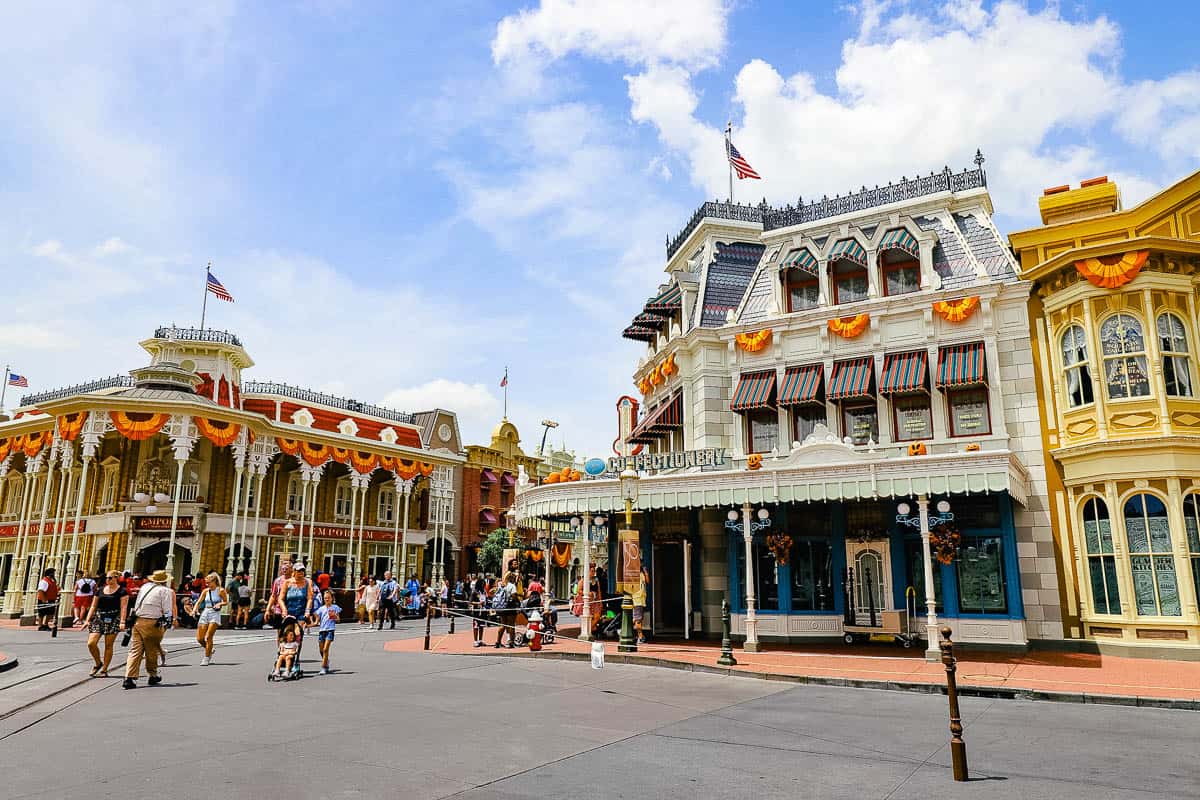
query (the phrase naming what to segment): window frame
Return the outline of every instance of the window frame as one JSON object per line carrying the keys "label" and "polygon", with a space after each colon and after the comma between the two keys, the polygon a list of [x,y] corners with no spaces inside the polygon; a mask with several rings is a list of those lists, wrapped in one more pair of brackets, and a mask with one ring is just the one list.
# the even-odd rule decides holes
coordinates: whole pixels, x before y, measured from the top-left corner
{"label": "window frame", "polygon": [[[397,512],[397,494],[394,486],[385,485],[381,485],[377,494],[376,507],[376,518],[379,523],[390,523],[395,521]],[[387,506],[388,513],[384,515],[385,507],[385,500],[388,501]]]}
{"label": "window frame", "polygon": [[119,492],[118,488],[120,463],[110,463],[102,467],[103,472],[97,506],[97,510],[108,510],[115,509],[117,505]]}
{"label": "window frame", "polygon": [[[909,392],[901,394],[893,394],[889,399],[889,407],[891,411],[893,434],[893,442],[904,442],[927,441],[934,438],[934,428],[932,410],[932,399],[927,391]],[[904,402],[904,401],[924,398],[926,415],[928,420],[928,428],[926,434],[910,437],[901,435],[900,422],[900,405]]]}
{"label": "window frame", "polygon": [[[1064,404],[1069,411],[1095,404],[1095,394],[1092,384],[1090,353],[1090,347],[1084,325],[1072,321],[1058,337],[1058,356],[1061,360],[1063,379]],[[1079,376],[1079,403],[1073,402],[1073,394],[1070,390],[1069,374],[1074,369]],[[1065,340],[1070,335],[1075,340],[1070,344],[1077,357],[1082,350],[1082,356],[1070,362],[1066,361],[1066,351]]]}
{"label": "window frame", "polygon": [[[992,432],[992,427],[990,403],[990,392],[985,384],[974,384],[976,385],[944,389],[946,406],[947,424],[947,434],[949,438],[959,438],[977,436],[989,436]],[[980,392],[984,399],[984,418],[986,422],[986,430],[960,433],[956,433],[954,410],[956,406],[954,400],[956,395]]]}
{"label": "window frame", "polygon": [[[1192,584],[1195,595],[1200,598],[1200,491],[1185,492],[1182,504],[1182,511],[1184,519],[1184,533],[1188,562],[1190,567]],[[1191,513],[1189,517],[1189,500],[1191,507]],[[1190,522],[1192,529],[1188,530]]]}
{"label": "window frame", "polygon": [[[1147,346],[1144,321],[1136,315],[1128,311],[1121,311],[1106,316],[1099,321],[1097,327],[1097,334],[1100,347],[1100,363],[1106,402],[1140,401],[1153,397],[1154,393],[1149,371],[1149,356]],[[1141,350],[1122,350],[1118,353],[1106,354],[1104,343],[1104,329],[1113,320],[1118,320],[1123,317],[1128,318],[1137,329],[1141,342]],[[1124,384],[1126,392],[1125,396],[1114,396],[1112,392],[1113,384],[1110,382],[1108,364],[1114,361],[1125,361]],[[1129,380],[1128,367],[1130,361],[1139,362],[1145,377],[1146,394],[1134,395],[1131,390],[1134,384]]]}
{"label": "window frame", "polygon": [[[988,616],[1008,616],[1011,608],[1009,597],[1009,581],[1013,579],[1008,573],[1005,536],[998,531],[963,532],[961,541],[955,561],[955,576],[958,610],[959,615]],[[985,609],[980,606],[979,610],[969,607],[965,601],[962,570],[964,564],[968,563],[967,552],[972,541],[979,542],[983,540],[993,540],[999,544],[995,562],[999,565],[1000,587],[999,595],[1003,601],[1002,607],[997,609]]]}
{"label": "window frame", "polygon": [[[870,278],[868,269],[846,259],[839,258],[829,266],[829,273],[834,299],[834,305],[843,305],[866,301],[870,298]],[[862,298],[842,300],[840,285],[841,280],[859,277],[860,273],[865,285]],[[838,268],[842,263],[851,268],[844,272],[839,273]]]}
{"label": "window frame", "polygon": [[[768,454],[773,452],[778,448],[780,435],[777,410],[773,405],[769,407],[745,410],[742,414],[744,419],[745,445],[747,454]],[[773,421],[774,431],[774,446],[764,450],[755,449],[754,434],[754,427],[757,416],[765,418],[769,415]]]}
{"label": "window frame", "polygon": [[285,499],[284,512],[288,515],[301,513],[303,502],[303,483],[298,472],[294,472],[289,475],[285,495]]}
{"label": "window frame", "polygon": [[[1182,597],[1179,587],[1179,577],[1174,558],[1174,542],[1170,540],[1168,551],[1156,550],[1150,526],[1150,520],[1159,518],[1151,516],[1146,498],[1152,499],[1162,506],[1170,537],[1170,517],[1168,504],[1163,498],[1151,491],[1134,491],[1125,496],[1121,503],[1121,518],[1125,536],[1126,551],[1133,595],[1131,599],[1134,615],[1139,618],[1147,617],[1177,619],[1183,616]],[[1155,611],[1142,613],[1134,567],[1134,559],[1149,558],[1150,574],[1154,592]],[[1130,503],[1142,499],[1142,513],[1145,524],[1144,533],[1147,549],[1135,551],[1133,542],[1130,537],[1128,508]],[[1174,578],[1176,599],[1178,611],[1170,613],[1164,612],[1160,580],[1159,559],[1167,559],[1170,569],[1162,570],[1162,574],[1170,573]]]}
{"label": "window frame", "polygon": [[[815,309],[821,307],[819,278],[799,269],[784,269],[783,286],[787,313],[793,313]],[[793,288],[815,288],[816,292],[812,304],[799,308],[795,307],[792,294]],[[794,275],[804,276],[803,280],[794,279]]]}
{"label": "window frame", "polygon": [[853,446],[865,446],[869,442],[854,442],[848,416],[853,410],[862,409],[869,409],[874,416],[873,436],[869,439],[879,444],[879,418],[877,398],[873,396],[868,400],[859,399],[839,401],[839,415],[841,419],[841,437],[850,436]]}
{"label": "window frame", "polygon": [[[1193,381],[1194,374],[1191,368],[1192,362],[1187,327],[1183,319],[1173,311],[1167,310],[1157,314],[1155,318],[1155,334],[1158,338],[1160,356],[1163,372],[1163,390],[1167,397],[1184,398],[1195,398],[1196,394]],[[1168,364],[1171,364],[1171,371],[1176,376],[1174,380],[1178,388],[1178,365],[1182,363],[1182,371],[1186,377],[1187,393],[1172,392],[1167,378]],[[1174,331],[1170,331],[1169,342],[1165,342],[1161,326],[1165,319],[1179,326],[1178,342]],[[1174,346],[1182,342],[1182,350]]]}
{"label": "window frame", "polygon": [[[920,259],[913,259],[907,252],[897,249],[890,249],[882,252],[878,256],[884,296],[901,296],[920,292],[924,288],[921,283]],[[915,289],[893,293],[889,290],[888,281],[888,276],[892,273],[911,270],[915,273],[916,279]],[[890,252],[897,252],[909,257],[903,260],[891,263],[885,261],[885,255]]]}
{"label": "window frame", "polygon": [[[1093,494],[1085,497],[1079,505],[1078,515],[1082,539],[1080,543],[1087,569],[1089,604],[1093,615],[1118,616],[1123,615],[1119,577],[1114,536],[1115,532],[1113,522],[1106,499],[1098,495]],[[1089,504],[1095,514],[1097,552],[1093,552],[1089,542],[1087,529]],[[1104,550],[1103,534],[1100,524],[1107,521],[1108,551]],[[1097,600],[1097,591],[1100,587],[1104,592],[1104,610],[1100,610]],[[1098,514],[1102,509],[1104,517]],[[1097,577],[1101,578],[1098,586]]]}
{"label": "window frame", "polygon": [[334,508],[334,519],[338,521],[353,520],[352,499],[353,493],[356,489],[352,486],[349,478],[345,477],[338,480],[335,487]]}

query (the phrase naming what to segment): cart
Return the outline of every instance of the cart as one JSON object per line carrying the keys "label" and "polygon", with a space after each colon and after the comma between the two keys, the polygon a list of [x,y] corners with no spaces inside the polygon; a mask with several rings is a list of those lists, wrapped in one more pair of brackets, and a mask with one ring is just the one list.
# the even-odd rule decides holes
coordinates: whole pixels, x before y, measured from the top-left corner
{"label": "cart", "polygon": [[887,636],[908,650],[920,637],[911,629],[911,621],[915,614],[915,590],[911,586],[906,589],[906,608],[901,610],[887,609],[878,611],[870,606],[866,615],[856,612],[850,591],[847,591],[846,611],[843,626],[843,640],[848,645],[870,641],[871,637],[877,635]]}

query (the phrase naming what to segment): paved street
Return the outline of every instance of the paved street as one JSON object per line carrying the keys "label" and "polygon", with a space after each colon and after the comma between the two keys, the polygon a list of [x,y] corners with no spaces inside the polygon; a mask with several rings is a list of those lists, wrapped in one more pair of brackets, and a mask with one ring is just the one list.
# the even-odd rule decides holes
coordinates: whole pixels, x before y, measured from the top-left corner
{"label": "paved street", "polygon": [[[336,642],[334,674],[279,685],[264,680],[275,647],[259,633],[224,632],[212,666],[202,668],[185,632],[174,634],[163,686],[123,692],[117,680],[86,680],[87,662],[70,662],[81,650],[80,634],[68,633],[53,641],[31,632],[0,628],[0,649],[21,658],[21,666],[0,676],[0,749],[6,797],[88,797],[154,793],[173,798],[274,796],[349,797],[413,791],[419,797],[561,797],[599,791],[610,797],[692,798],[703,796],[925,798],[950,793],[959,798],[1135,798],[1200,796],[1200,773],[1193,746],[1200,737],[1200,715],[1191,712],[966,698],[963,702],[973,782],[957,788],[949,778],[944,697],[891,692],[809,687],[615,664],[595,672],[586,663],[383,652],[383,643],[396,636],[343,627]],[[407,623],[406,637],[418,635],[419,623]]]}

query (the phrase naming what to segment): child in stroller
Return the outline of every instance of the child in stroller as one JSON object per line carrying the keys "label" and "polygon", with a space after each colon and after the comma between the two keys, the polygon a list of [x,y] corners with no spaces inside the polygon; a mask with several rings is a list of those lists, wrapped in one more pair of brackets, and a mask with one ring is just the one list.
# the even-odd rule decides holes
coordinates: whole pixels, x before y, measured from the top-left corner
{"label": "child in stroller", "polygon": [[302,677],[303,673],[300,664],[300,655],[302,647],[303,629],[295,617],[290,616],[285,618],[280,626],[278,634],[278,650],[274,668],[268,675],[268,681],[281,680],[292,680]]}

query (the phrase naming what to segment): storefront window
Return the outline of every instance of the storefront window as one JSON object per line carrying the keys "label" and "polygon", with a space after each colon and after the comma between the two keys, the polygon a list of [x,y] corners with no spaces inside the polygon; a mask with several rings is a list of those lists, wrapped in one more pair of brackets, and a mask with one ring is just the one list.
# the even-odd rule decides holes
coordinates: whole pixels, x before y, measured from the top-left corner
{"label": "storefront window", "polygon": [[1172,549],[1170,526],[1165,505],[1156,496],[1138,493],[1126,501],[1123,512],[1130,558],[1136,606],[1138,615],[1180,616],[1182,612]]}
{"label": "storefront window", "polygon": [[754,410],[746,413],[746,423],[748,431],[749,453],[767,453],[773,451],[778,443],[778,415],[774,408]]}
{"label": "storefront window", "polygon": [[826,412],[824,406],[811,403],[793,407],[793,441],[802,442],[814,432],[816,424],[826,424]]}
{"label": "storefront window", "polygon": [[892,397],[896,438],[897,441],[905,441],[922,440],[932,438],[932,420],[929,395],[923,393]]}
{"label": "storefront window", "polygon": [[987,613],[998,614],[1007,613],[1007,598],[1003,560],[1003,542],[1000,536],[974,536],[964,535],[956,561],[958,578],[960,611],[966,613]]}
{"label": "storefront window", "polygon": [[864,445],[870,442],[879,442],[877,405],[873,401],[869,404],[843,405],[843,436],[850,436],[854,445]]}
{"label": "storefront window", "polygon": [[1088,560],[1093,608],[1097,614],[1120,614],[1120,601],[1110,519],[1106,504],[1100,498],[1091,497],[1085,503],[1083,509],[1083,530]]}
{"label": "storefront window", "polygon": [[[779,610],[778,574],[779,568],[772,553],[763,543],[755,542],[753,546],[755,569],[756,608],[764,610]],[[745,593],[746,572],[745,567],[745,548],[739,536],[735,546],[737,553],[737,565],[741,590],[740,604],[744,607],[746,598]]]}
{"label": "storefront window", "polygon": [[1117,314],[1107,319],[1101,324],[1100,337],[1105,380],[1109,398],[1114,399],[1148,396],[1150,392],[1146,366],[1145,347],[1141,324],[1136,318],[1127,314]]}
{"label": "storefront window", "polygon": [[[918,539],[910,539],[905,541],[906,568],[907,584],[905,588],[905,595],[907,600],[907,587],[913,587],[915,599],[907,602],[915,604],[915,613],[918,617],[926,614],[924,559],[922,540]],[[943,607],[942,572],[939,563],[933,562],[933,585],[937,611],[942,613]]]}
{"label": "storefront window", "polygon": [[953,390],[947,392],[951,430],[951,436],[986,435],[991,433],[990,419],[987,389],[982,387]]}
{"label": "storefront window", "polygon": [[1196,596],[1200,598],[1200,497],[1196,494],[1189,494],[1184,499],[1183,507],[1184,511],[1185,529],[1190,562],[1191,576]]}
{"label": "storefront window", "polygon": [[1157,318],[1157,328],[1163,360],[1163,375],[1166,393],[1170,396],[1179,397],[1193,397],[1193,391],[1190,370],[1190,360],[1186,332],[1183,322],[1174,314],[1164,313]]}
{"label": "storefront window", "polygon": [[1071,326],[1065,332],[1061,341],[1066,393],[1068,405],[1073,408],[1094,402],[1085,334],[1081,326]]}
{"label": "storefront window", "polygon": [[828,611],[834,609],[834,594],[832,584],[832,553],[829,541],[812,539],[797,539],[793,545],[790,560],[792,587],[792,611]]}
{"label": "storefront window", "polygon": [[836,304],[844,304],[866,300],[868,296],[868,278],[866,269],[848,261],[838,261],[834,268],[833,277]]}

